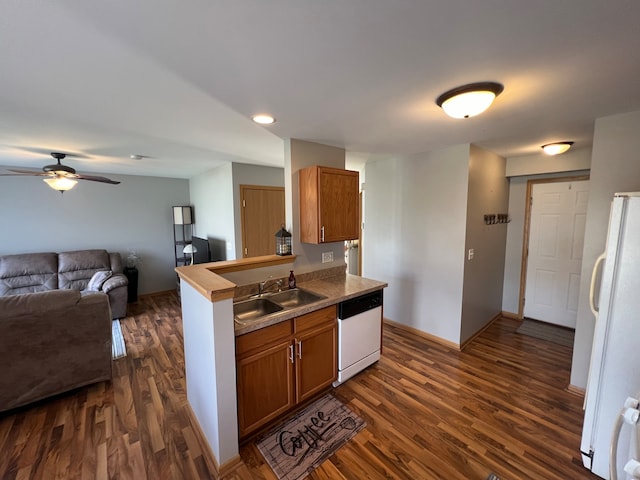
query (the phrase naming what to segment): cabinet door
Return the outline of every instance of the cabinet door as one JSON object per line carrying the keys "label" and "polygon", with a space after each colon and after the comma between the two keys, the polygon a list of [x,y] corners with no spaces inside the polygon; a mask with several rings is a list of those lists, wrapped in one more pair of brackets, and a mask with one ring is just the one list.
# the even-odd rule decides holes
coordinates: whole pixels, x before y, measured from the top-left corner
{"label": "cabinet door", "polygon": [[300,201],[300,238],[302,242],[317,244],[350,240],[359,238],[359,201],[358,172],[326,167],[313,166],[300,170],[299,175]]}
{"label": "cabinet door", "polygon": [[243,437],[285,412],[294,406],[293,373],[293,343],[288,339],[276,345],[250,356],[237,359],[237,385],[238,401],[239,435]]}
{"label": "cabinet door", "polygon": [[324,229],[324,236],[321,230],[321,241],[326,243],[357,239],[359,235],[358,214],[359,205],[358,192],[358,172],[335,169],[328,169],[320,168],[319,183],[320,194],[319,198],[320,212],[320,227]]}
{"label": "cabinet door", "polygon": [[303,401],[331,385],[337,377],[337,327],[336,306],[330,306],[296,318],[294,320],[296,356],[296,402]]}
{"label": "cabinet door", "polygon": [[304,334],[296,338],[296,401],[301,402],[330,386],[337,377],[337,329],[335,324],[327,327]]}

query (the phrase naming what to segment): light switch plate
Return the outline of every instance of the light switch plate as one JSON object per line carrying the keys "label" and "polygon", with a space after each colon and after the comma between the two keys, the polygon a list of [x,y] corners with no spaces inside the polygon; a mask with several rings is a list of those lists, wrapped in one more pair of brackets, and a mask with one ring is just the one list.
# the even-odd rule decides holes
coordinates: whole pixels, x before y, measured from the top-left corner
{"label": "light switch plate", "polygon": [[474,249],[473,248],[468,250],[468,260],[473,260],[475,253]]}
{"label": "light switch plate", "polygon": [[326,263],[333,262],[333,253],[332,251],[330,252],[323,252],[322,255],[322,263]]}

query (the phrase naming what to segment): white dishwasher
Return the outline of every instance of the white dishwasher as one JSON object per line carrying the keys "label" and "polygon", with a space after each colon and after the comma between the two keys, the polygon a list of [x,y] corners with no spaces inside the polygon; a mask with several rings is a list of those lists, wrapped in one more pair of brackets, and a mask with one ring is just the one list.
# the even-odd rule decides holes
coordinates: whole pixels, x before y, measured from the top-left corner
{"label": "white dishwasher", "polygon": [[380,356],[382,327],[382,313],[383,291],[381,290],[338,303],[338,379],[333,383],[334,387],[339,385],[365,368],[379,360]]}

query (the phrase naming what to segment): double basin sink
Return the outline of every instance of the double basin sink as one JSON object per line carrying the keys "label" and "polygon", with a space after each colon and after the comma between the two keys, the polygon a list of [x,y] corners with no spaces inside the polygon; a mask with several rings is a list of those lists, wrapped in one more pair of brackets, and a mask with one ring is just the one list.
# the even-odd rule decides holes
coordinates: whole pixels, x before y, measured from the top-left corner
{"label": "double basin sink", "polygon": [[279,292],[263,294],[258,297],[233,303],[234,320],[240,324],[245,325],[251,322],[271,314],[277,313],[287,309],[295,308],[307,305],[326,298],[327,297],[299,288],[284,290]]}

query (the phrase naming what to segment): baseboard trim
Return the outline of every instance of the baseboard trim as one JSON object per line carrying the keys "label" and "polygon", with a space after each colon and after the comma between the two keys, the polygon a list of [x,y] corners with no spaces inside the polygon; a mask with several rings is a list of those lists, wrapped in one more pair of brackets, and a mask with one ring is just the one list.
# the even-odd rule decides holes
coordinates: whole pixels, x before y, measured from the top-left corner
{"label": "baseboard trim", "polygon": [[197,440],[201,448],[203,458],[209,470],[214,473],[215,477],[213,478],[220,478],[230,474],[244,465],[244,463],[239,455],[238,455],[221,465],[218,463],[217,459],[210,446],[202,430],[195,414],[192,409],[191,405],[187,402],[186,407],[190,422],[193,428]]}
{"label": "baseboard trim", "polygon": [[566,392],[573,394],[577,396],[584,397],[587,391],[583,388],[579,387],[569,384],[565,389]]}
{"label": "baseboard trim", "polygon": [[505,311],[502,311],[501,314],[503,317],[516,320],[522,320],[522,318],[516,313],[509,312]]}
{"label": "baseboard trim", "polygon": [[384,318],[383,322],[389,325],[415,335],[421,337],[425,339],[452,349],[459,351],[461,350],[460,345],[456,343],[428,333],[415,328]]}
{"label": "baseboard trim", "polygon": [[146,298],[150,297],[159,296],[171,293],[176,293],[176,289],[170,289],[172,290],[167,290],[142,294],[137,295],[140,298]]}
{"label": "baseboard trim", "polygon": [[468,345],[476,338],[480,335],[486,330],[497,320],[503,316],[504,316],[502,312],[497,314],[496,314],[488,323],[479,330],[468,339],[462,343],[460,350],[462,350]]}

